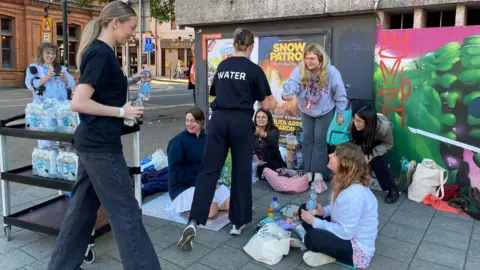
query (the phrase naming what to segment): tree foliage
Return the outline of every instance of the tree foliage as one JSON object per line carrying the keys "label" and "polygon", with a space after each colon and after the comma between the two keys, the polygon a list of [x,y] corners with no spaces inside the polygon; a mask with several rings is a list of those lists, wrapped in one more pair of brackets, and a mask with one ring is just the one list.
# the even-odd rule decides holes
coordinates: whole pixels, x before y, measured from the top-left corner
{"label": "tree foliage", "polygon": [[[152,18],[156,19],[161,22],[166,22],[171,21],[171,17],[175,15],[175,0],[150,0],[150,11]],[[94,2],[107,3],[114,0],[75,0],[78,7],[84,7],[94,3]],[[136,0],[139,1],[141,0]]]}

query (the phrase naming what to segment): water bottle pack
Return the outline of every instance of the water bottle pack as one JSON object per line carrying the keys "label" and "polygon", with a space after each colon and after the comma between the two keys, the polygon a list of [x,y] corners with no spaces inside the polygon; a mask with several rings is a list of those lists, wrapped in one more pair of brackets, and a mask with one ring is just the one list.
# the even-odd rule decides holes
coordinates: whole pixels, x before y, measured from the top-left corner
{"label": "water bottle pack", "polygon": [[62,148],[58,149],[54,147],[49,147],[47,148],[35,148],[32,153],[32,174],[35,175],[48,178],[54,178],[67,180],[72,181],[76,181],[77,177],[78,169],[78,157],[71,148]]}
{"label": "water bottle pack", "polygon": [[42,101],[34,101],[26,105],[25,112],[25,126],[27,130],[44,131],[52,132],[73,133],[79,124],[80,120],[78,114],[71,111],[70,102],[68,101],[58,101],[55,99],[45,99]]}

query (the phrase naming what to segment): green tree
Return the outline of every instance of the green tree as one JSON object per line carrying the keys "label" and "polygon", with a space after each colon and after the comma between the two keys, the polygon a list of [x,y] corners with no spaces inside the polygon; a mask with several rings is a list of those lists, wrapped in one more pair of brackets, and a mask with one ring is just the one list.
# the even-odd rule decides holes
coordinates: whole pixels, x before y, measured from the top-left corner
{"label": "green tree", "polygon": [[[150,10],[151,16],[161,22],[166,22],[170,21],[175,14],[175,0],[150,0]],[[84,7],[89,5],[95,2],[95,0],[76,0],[77,6]],[[98,2],[103,3],[108,3],[114,0],[97,0]]]}

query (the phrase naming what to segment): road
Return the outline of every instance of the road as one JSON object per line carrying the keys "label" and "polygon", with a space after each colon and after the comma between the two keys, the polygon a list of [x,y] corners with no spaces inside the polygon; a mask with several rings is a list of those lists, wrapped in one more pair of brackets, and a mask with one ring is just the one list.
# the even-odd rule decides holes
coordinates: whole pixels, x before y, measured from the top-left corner
{"label": "road", "polygon": [[[147,120],[151,117],[154,117],[157,111],[164,109],[171,108],[189,106],[193,106],[193,99],[191,90],[186,89],[186,85],[180,84],[171,84],[162,82],[152,81],[152,91],[150,100],[146,101],[145,104],[146,111],[153,111],[153,113],[147,112],[145,116]],[[27,103],[32,102],[32,96],[30,91],[25,89],[17,89],[13,90],[4,90],[0,91],[0,119],[5,119],[16,115],[23,114]],[[135,85],[130,88],[130,97],[134,97],[138,92],[139,86]]]}

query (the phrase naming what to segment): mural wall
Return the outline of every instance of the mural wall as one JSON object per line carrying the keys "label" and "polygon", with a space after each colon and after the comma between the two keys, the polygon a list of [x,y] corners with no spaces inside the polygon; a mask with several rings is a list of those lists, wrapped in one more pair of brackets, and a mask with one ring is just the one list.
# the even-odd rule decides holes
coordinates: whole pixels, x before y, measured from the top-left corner
{"label": "mural wall", "polygon": [[394,123],[395,146],[391,154],[392,169],[398,171],[401,157],[421,162],[424,157],[432,159],[438,164],[449,171],[449,183],[469,184],[480,188],[480,34],[480,26],[454,27],[401,30],[383,30],[378,26],[375,56],[374,80],[377,110],[387,116]]}

